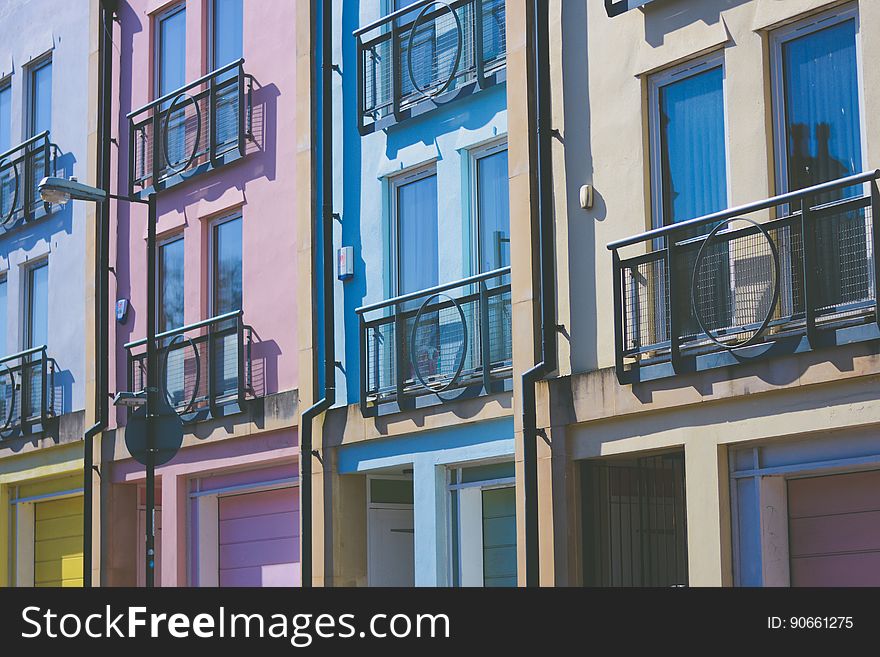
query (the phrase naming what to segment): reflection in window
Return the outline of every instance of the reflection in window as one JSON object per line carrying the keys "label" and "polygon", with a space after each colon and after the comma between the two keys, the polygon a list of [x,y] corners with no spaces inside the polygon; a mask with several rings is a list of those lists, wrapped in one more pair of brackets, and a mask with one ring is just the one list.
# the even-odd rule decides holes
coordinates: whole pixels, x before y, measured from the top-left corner
{"label": "reflection in window", "polygon": [[[213,255],[212,268],[213,272],[212,309],[215,316],[242,309],[242,220],[240,216],[214,224],[213,230]],[[217,392],[221,395],[238,392],[238,366],[239,360],[237,328],[237,322],[233,320],[218,325],[214,343],[215,351],[211,356]]]}
{"label": "reflection in window", "polygon": [[160,333],[183,326],[184,320],[184,241],[181,236],[160,245],[158,269],[159,281],[158,325],[157,329]]}

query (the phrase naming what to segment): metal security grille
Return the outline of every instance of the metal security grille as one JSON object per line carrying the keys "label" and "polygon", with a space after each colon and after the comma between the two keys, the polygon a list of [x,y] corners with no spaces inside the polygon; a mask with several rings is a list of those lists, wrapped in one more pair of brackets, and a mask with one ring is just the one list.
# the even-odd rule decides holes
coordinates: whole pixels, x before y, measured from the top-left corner
{"label": "metal security grille", "polygon": [[362,409],[386,403],[474,386],[489,390],[498,382],[511,376],[512,361],[510,271],[509,267],[408,295],[359,309],[361,342]]}
{"label": "metal security grille", "polygon": [[[806,335],[812,348],[820,344],[820,332],[874,321],[877,316],[876,274],[878,237],[873,218],[880,204],[876,180],[880,174],[874,171],[659,229],[609,244],[613,260],[617,373],[622,383],[639,380],[641,366],[671,363],[674,372],[691,371],[697,356]],[[626,254],[630,250],[642,250],[640,254]]]}
{"label": "metal security grille", "polygon": [[243,59],[223,67],[129,114],[129,187],[131,193],[148,191],[161,184],[170,185],[177,176],[188,176],[222,165],[229,159],[244,155],[246,138],[251,132],[253,78],[243,72]]}
{"label": "metal security grille", "polygon": [[0,226],[8,230],[21,223],[32,220],[40,208],[44,206],[39,193],[38,186],[43,177],[57,175],[58,147],[51,143],[48,131],[39,134],[0,155]]}
{"label": "metal security grille", "polygon": [[[253,337],[251,328],[243,323],[242,312],[229,313],[158,335],[158,353],[160,390],[169,404],[177,413],[186,418],[193,418],[218,406],[234,402],[243,403],[248,394],[255,395],[251,362]],[[128,359],[129,390],[136,391],[145,389],[147,380],[146,340],[126,344]]]}
{"label": "metal security grille", "polygon": [[584,582],[585,586],[618,587],[653,587],[686,586],[688,582],[685,486],[683,453],[675,453],[641,458],[631,461],[585,461],[582,466]]}
{"label": "metal security grille", "polygon": [[40,346],[0,359],[0,439],[10,438],[23,430],[37,426],[42,427],[46,421],[56,415],[55,361],[47,356],[47,346]]}
{"label": "metal security grille", "polygon": [[472,83],[484,86],[506,63],[506,13],[504,0],[460,0],[449,2],[424,0],[414,3],[356,31],[355,36],[358,41],[358,80],[360,127],[362,131],[373,128],[376,123],[391,116],[395,121],[420,102],[438,97],[446,92],[457,91]]}

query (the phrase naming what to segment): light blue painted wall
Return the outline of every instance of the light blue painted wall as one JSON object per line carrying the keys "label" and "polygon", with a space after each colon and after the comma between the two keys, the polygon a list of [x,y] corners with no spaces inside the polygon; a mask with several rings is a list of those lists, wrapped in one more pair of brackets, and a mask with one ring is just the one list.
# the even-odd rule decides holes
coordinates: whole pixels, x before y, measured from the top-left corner
{"label": "light blue painted wall", "polygon": [[[93,165],[87,162],[89,83],[89,0],[4,0],[0,5],[0,80],[11,76],[13,99],[12,145],[22,142],[25,132],[27,62],[51,52],[53,63],[51,140],[58,145],[61,155],[59,173],[77,176],[82,182],[93,179]],[[57,361],[56,386],[64,413],[84,409],[85,289],[86,204],[74,203],[55,210],[52,215],[0,235],[0,266],[8,280],[7,343],[0,346],[0,354],[16,353],[22,345],[24,324],[22,320],[24,273],[28,263],[47,256],[49,264],[49,352]]]}
{"label": "light blue painted wall", "polygon": [[406,467],[413,469],[414,515],[414,551],[415,585],[420,586],[447,586],[450,580],[448,554],[448,515],[446,470],[448,466],[483,460],[514,457],[513,418],[503,418],[449,429],[422,432],[416,435],[394,439],[369,441],[339,449],[338,466],[340,474],[362,474],[384,469]]}
{"label": "light blue painted wall", "polygon": [[337,372],[337,404],[356,404],[359,399],[358,323],[355,309],[365,304],[381,301],[391,296],[390,261],[390,177],[404,171],[436,160],[440,226],[440,281],[455,280],[472,274],[470,260],[470,209],[469,150],[507,135],[506,84],[500,84],[389,128],[363,137],[358,133],[356,56],[357,43],[352,31],[379,18],[382,3],[375,0],[361,2],[337,0],[334,4],[334,63],[340,64],[341,73],[334,74],[334,210],[341,214],[341,224],[337,221],[333,246],[354,246],[355,274],[352,280],[336,284],[336,359],[342,362],[342,371]]}

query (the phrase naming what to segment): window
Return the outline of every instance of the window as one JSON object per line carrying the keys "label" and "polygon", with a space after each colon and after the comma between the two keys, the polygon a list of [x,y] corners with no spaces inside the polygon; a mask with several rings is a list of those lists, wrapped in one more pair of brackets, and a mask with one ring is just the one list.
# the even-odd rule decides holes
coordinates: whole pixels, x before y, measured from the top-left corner
{"label": "window", "polygon": [[435,168],[431,166],[403,176],[393,181],[392,187],[394,216],[396,232],[395,244],[397,255],[396,287],[394,291],[397,295],[420,291],[437,285],[440,279],[439,266],[439,242],[437,181]]}
{"label": "window", "polygon": [[[7,284],[7,279],[4,277],[0,279],[0,354],[6,355],[15,351],[15,349],[8,349],[7,344],[7,305],[8,301]],[[10,405],[14,400],[14,379],[5,374],[0,376],[0,426],[5,425],[9,417]]]}
{"label": "window", "polygon": [[[8,301],[7,288],[7,279],[4,277],[0,279],[0,354],[5,354],[9,353],[7,346],[7,305]],[[0,415],[0,422],[4,417]]]}
{"label": "window", "polygon": [[8,80],[0,81],[0,153],[4,153],[12,147],[11,139],[12,117],[11,116],[12,104],[12,95],[11,84]]}
{"label": "window", "polygon": [[48,263],[44,261],[40,264],[29,268],[27,272],[25,340],[24,348],[27,349],[47,344],[48,338]]}
{"label": "window", "polygon": [[669,225],[722,210],[727,206],[727,183],[725,121],[723,83],[724,78],[722,55],[718,54],[695,63],[689,63],[654,77],[650,80],[651,98],[651,151],[652,189],[655,226]]}
{"label": "window", "polygon": [[451,545],[452,549],[452,585],[459,586],[514,587],[517,582],[516,533],[516,504],[514,463],[509,462],[450,470]]}
{"label": "window", "polygon": [[480,273],[491,271],[510,265],[510,222],[507,144],[503,143],[480,149],[474,153],[476,185],[477,246],[479,262],[478,269]]}
{"label": "window", "polygon": [[[243,0],[214,0],[211,4],[210,32],[209,41],[211,69],[215,70],[239,59],[243,54]],[[219,85],[217,91],[215,141],[222,151],[225,146],[237,143],[239,134],[238,71],[234,69],[217,78]]]}
{"label": "window", "polygon": [[[863,165],[857,37],[859,29],[857,11],[826,13],[773,34],[773,83],[775,95],[777,174],[781,192],[793,191],[860,172]],[[862,302],[870,298],[873,274],[870,250],[871,224],[863,209],[828,216],[815,223],[816,283],[816,303],[819,308]],[[857,186],[815,199],[817,205],[862,192]],[[782,297],[784,305],[793,310],[797,309],[796,295],[785,287]],[[793,280],[800,280],[799,262],[786,262],[782,266],[791,271]]]}
{"label": "window", "polygon": [[[212,276],[211,309],[214,316],[240,310],[242,306],[242,220],[240,214],[217,222],[212,227]],[[233,320],[218,325],[214,343],[215,351],[212,358],[216,389],[220,395],[238,393],[238,366],[239,362],[237,322]]]}
{"label": "window", "polygon": [[36,135],[51,129],[52,105],[52,64],[51,59],[46,59],[30,66],[29,85],[28,137]]}
{"label": "window", "polygon": [[184,241],[182,236],[176,236],[160,244],[159,251],[158,274],[159,278],[158,285],[159,300],[158,307],[158,322],[157,331],[160,333],[181,327],[184,323]]}
{"label": "window", "polygon": [[[155,35],[156,69],[155,73],[156,97],[162,97],[184,86],[186,79],[186,17],[185,4],[181,3],[158,16]],[[187,159],[186,146],[186,112],[184,107],[179,107],[167,121],[167,132],[164,136],[163,155],[171,169],[182,164]],[[162,105],[162,109],[168,109],[174,100],[170,99]]]}

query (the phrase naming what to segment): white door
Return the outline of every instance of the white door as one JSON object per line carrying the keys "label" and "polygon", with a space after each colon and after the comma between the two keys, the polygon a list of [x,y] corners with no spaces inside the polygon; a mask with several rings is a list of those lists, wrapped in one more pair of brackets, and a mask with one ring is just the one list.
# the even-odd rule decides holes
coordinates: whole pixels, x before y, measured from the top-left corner
{"label": "white door", "polygon": [[410,587],[414,586],[414,514],[412,506],[396,505],[392,508],[374,507],[368,508],[368,586]]}

